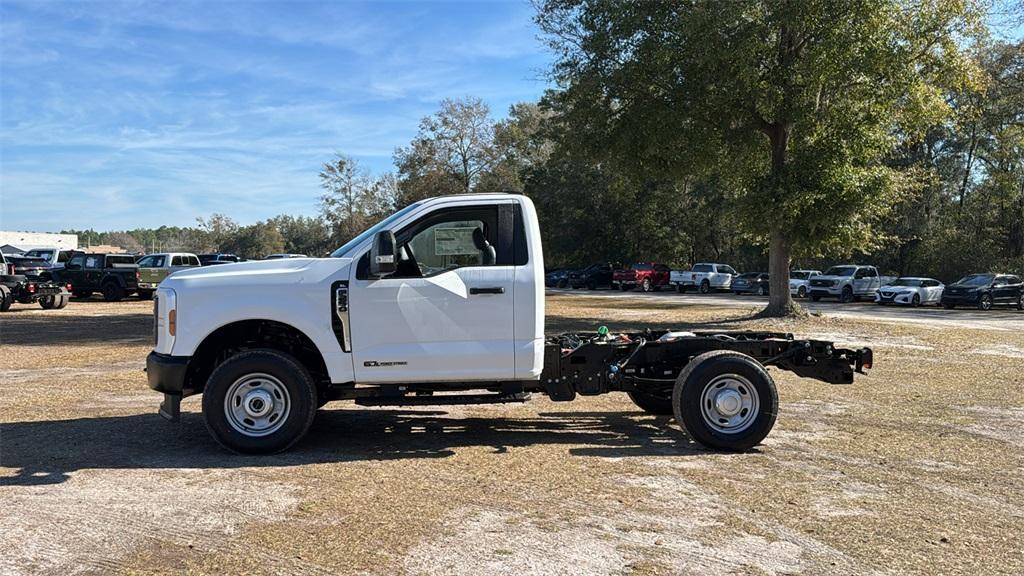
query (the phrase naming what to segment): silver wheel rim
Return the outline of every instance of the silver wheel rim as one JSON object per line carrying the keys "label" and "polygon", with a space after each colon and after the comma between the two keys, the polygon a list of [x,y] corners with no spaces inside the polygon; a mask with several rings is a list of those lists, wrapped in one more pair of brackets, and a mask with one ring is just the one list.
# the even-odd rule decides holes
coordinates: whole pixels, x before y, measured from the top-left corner
{"label": "silver wheel rim", "polygon": [[237,432],[250,437],[262,437],[273,433],[284,425],[290,412],[290,397],[287,389],[279,379],[266,373],[252,373],[241,377],[231,385],[225,397],[224,408],[229,425]]}
{"label": "silver wheel rim", "polygon": [[987,310],[991,308],[991,299],[983,296],[981,300],[982,309]]}
{"label": "silver wheel rim", "polygon": [[722,433],[733,434],[742,432],[751,426],[757,415],[759,407],[759,396],[754,386],[745,377],[735,374],[723,374],[710,381],[705,387],[701,395],[701,414],[706,424],[714,430]]}

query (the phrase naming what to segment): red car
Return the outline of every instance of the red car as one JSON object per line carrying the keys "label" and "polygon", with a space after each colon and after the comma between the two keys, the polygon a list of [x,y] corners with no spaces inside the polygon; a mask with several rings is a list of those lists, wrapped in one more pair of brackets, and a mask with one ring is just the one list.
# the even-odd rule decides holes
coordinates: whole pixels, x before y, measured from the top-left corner
{"label": "red car", "polygon": [[643,292],[658,291],[661,287],[669,284],[670,274],[670,268],[664,264],[646,263],[636,263],[626,268],[613,271],[612,284],[613,289],[618,286],[623,292],[633,288],[640,288]]}

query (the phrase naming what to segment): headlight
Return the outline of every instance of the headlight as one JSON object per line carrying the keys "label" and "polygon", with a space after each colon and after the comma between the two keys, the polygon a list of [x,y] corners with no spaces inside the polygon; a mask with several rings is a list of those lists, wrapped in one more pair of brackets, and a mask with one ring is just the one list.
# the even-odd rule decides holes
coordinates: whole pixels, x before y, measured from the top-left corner
{"label": "headlight", "polygon": [[832,287],[837,286],[840,284],[840,281],[838,280],[832,280],[831,283]]}

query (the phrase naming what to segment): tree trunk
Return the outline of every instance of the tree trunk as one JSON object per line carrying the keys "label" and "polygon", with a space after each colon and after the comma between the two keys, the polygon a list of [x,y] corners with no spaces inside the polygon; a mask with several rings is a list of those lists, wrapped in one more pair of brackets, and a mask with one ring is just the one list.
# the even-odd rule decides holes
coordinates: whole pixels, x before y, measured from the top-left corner
{"label": "tree trunk", "polygon": [[[791,297],[789,290],[789,272],[791,263],[789,242],[784,233],[777,228],[771,233],[769,249],[769,305],[761,312],[761,316],[771,317],[788,316],[798,310]],[[771,142],[771,185],[775,187],[782,186],[791,128],[776,123],[769,135]]]}
{"label": "tree trunk", "polygon": [[771,235],[769,253],[769,303],[767,307],[760,315],[764,316],[775,317],[791,315],[796,309],[789,290],[790,247],[782,231],[775,230]]}

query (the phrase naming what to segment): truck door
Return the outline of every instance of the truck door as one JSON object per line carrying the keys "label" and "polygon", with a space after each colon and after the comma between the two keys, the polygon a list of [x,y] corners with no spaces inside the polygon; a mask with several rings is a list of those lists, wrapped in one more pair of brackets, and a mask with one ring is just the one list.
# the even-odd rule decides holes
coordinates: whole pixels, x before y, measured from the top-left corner
{"label": "truck door", "polygon": [[354,368],[357,382],[492,381],[512,379],[514,375],[513,289],[514,285],[512,203],[497,205],[442,207],[393,232],[396,237],[397,269],[394,275],[379,279],[368,279],[369,253],[359,256],[349,285],[349,310]]}
{"label": "truck door", "polygon": [[104,255],[95,254],[87,254],[85,258],[84,271],[84,286],[90,288],[98,288],[103,276]]}

